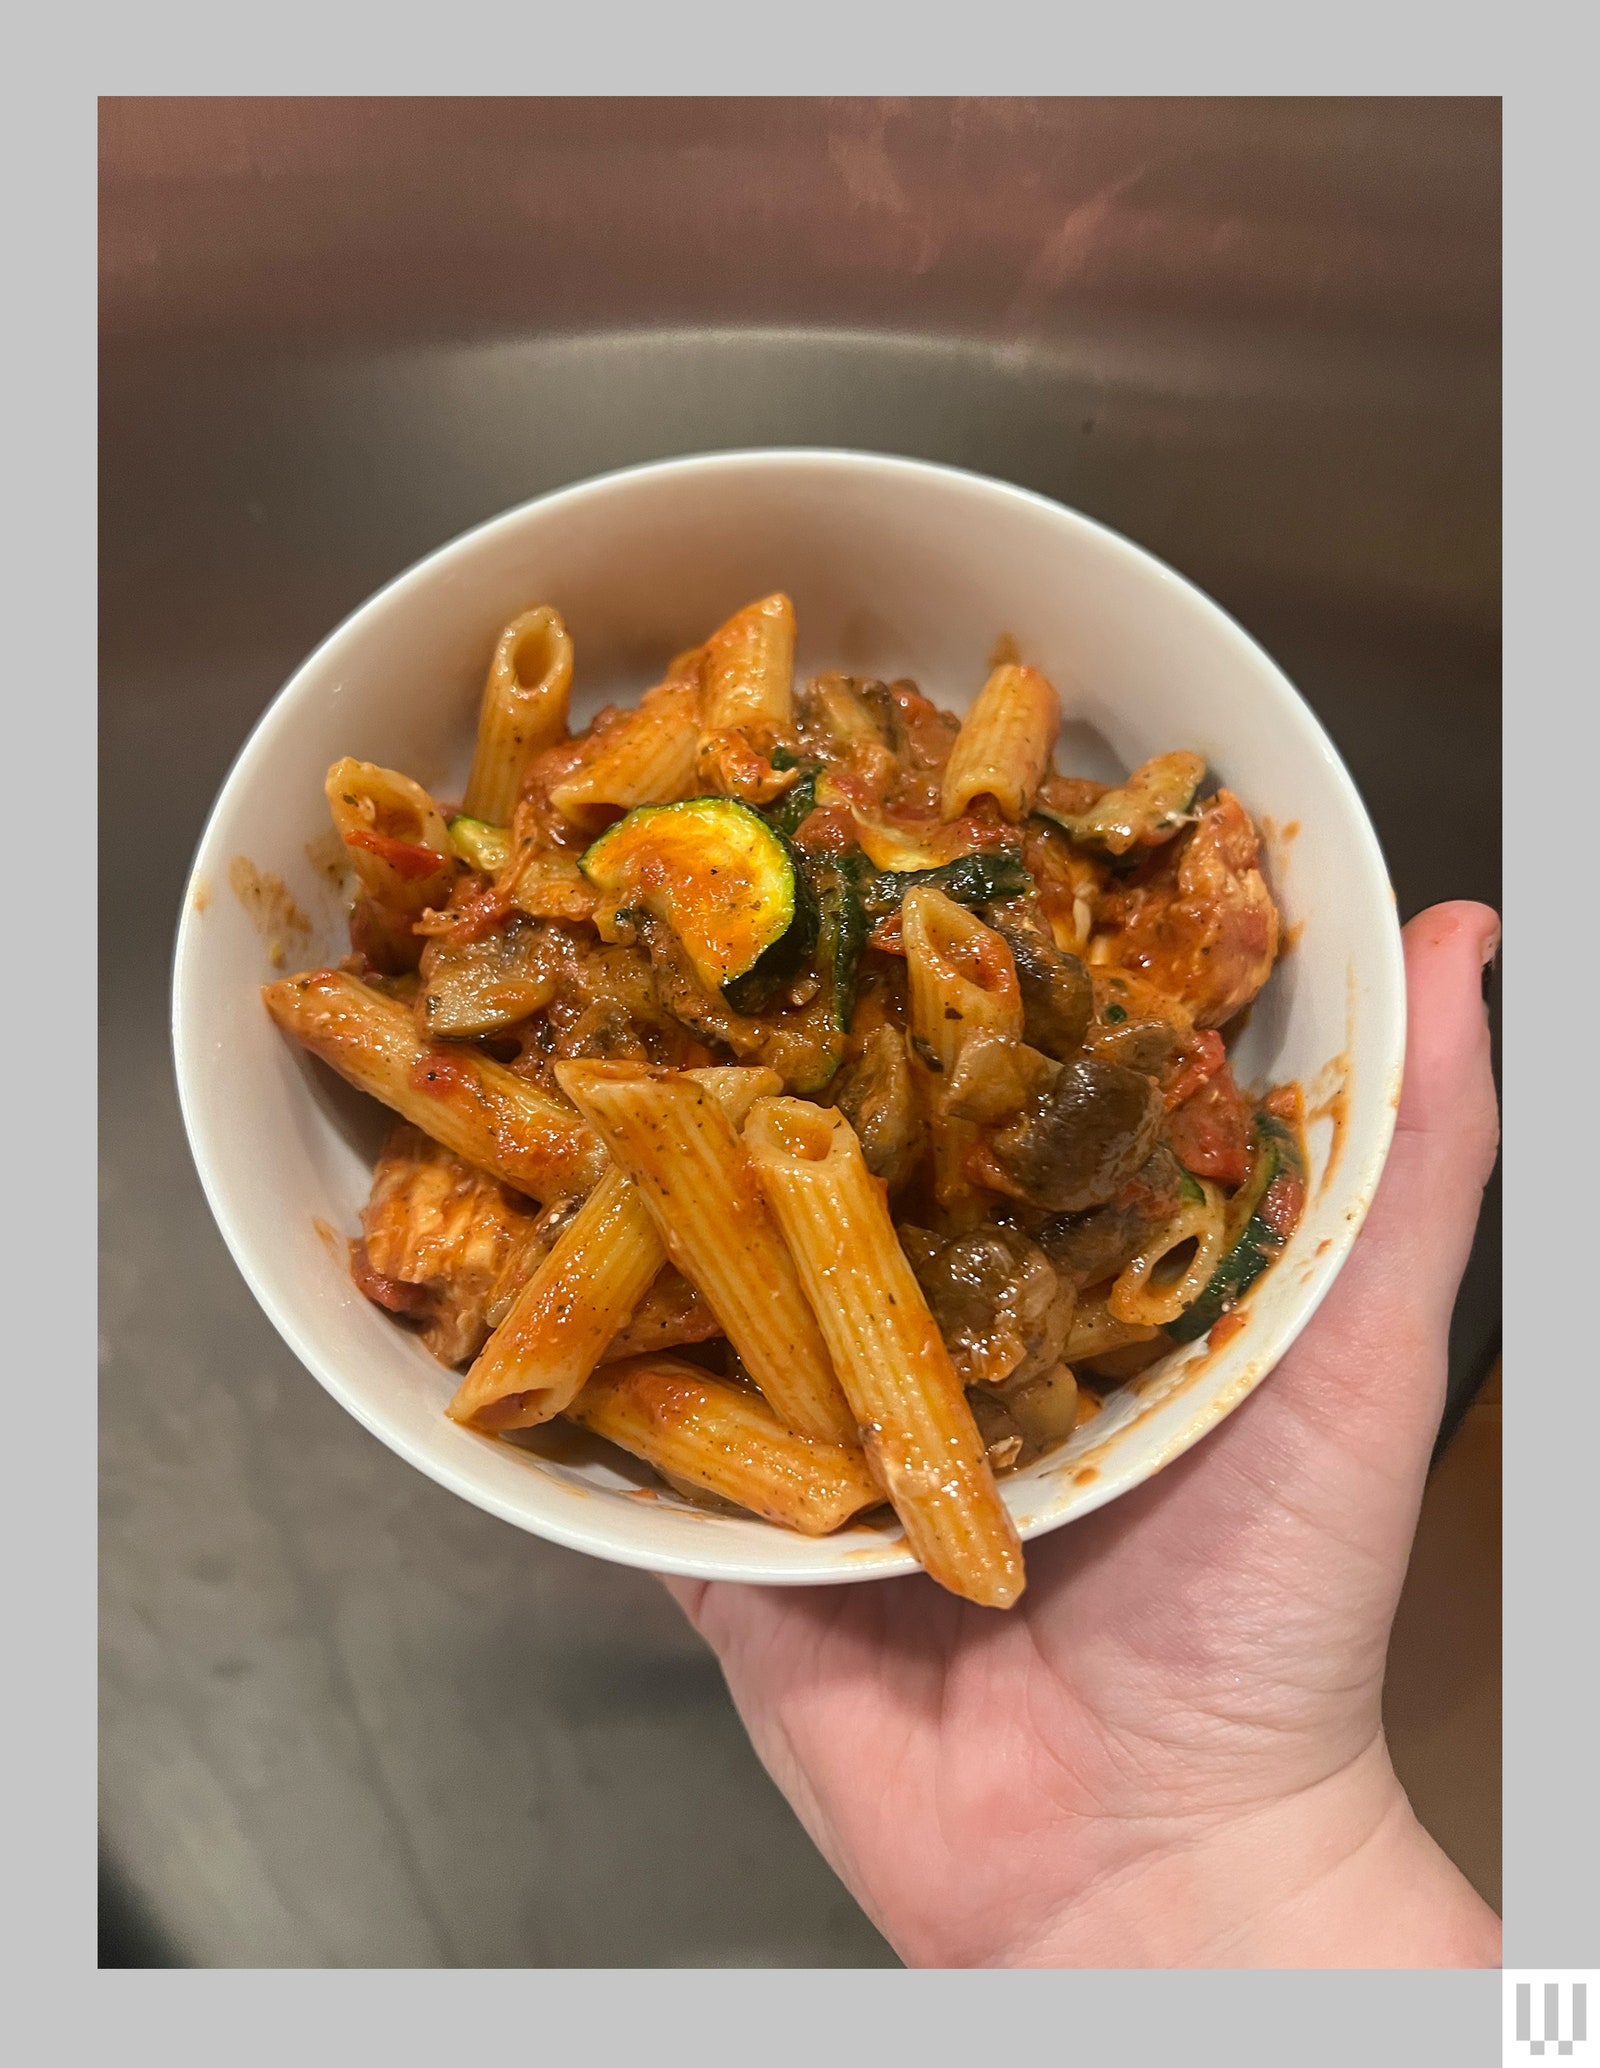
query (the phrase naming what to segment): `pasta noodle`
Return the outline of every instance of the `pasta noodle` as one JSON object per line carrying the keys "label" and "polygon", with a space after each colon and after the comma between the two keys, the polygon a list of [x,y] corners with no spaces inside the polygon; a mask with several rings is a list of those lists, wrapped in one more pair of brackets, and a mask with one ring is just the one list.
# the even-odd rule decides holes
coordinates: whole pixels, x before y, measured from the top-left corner
{"label": "pasta noodle", "polygon": [[665,1257],[651,1221],[630,1179],[614,1168],[607,1172],[523,1289],[458,1390],[447,1411],[455,1421],[488,1430],[523,1428],[545,1421],[568,1406],[661,1269]]}
{"label": "pasta noodle", "polygon": [[964,1170],[981,1119],[997,1117],[984,1104],[985,1095],[998,1098],[1002,1111],[1019,1103],[1024,1012],[1012,952],[997,933],[931,885],[907,894],[901,909],[901,937],[905,955],[914,1044],[933,1080],[929,1097],[942,1119],[935,1146],[935,1187],[941,1203],[952,1210],[971,1200],[974,1189]]}
{"label": "pasta noodle", "polygon": [[796,1432],[854,1446],[858,1437],[810,1308],[733,1126],[712,1097],[689,1079],[626,1065],[567,1063],[558,1067],[559,1082],[638,1186],[673,1263],[699,1288],[751,1375],[780,1417]]}
{"label": "pasta noodle", "polygon": [[1035,669],[1009,664],[994,669],[964,722],[945,769],[941,790],[941,812],[946,821],[956,818],[981,796],[993,797],[1011,820],[1020,820],[1028,813],[1049,762],[1060,722],[1059,700],[1051,684]]}
{"label": "pasta noodle", "polygon": [[737,612],[712,637],[703,651],[704,683],[701,722],[707,732],[739,726],[780,731],[789,728],[793,717],[792,680],[796,626],[793,606],[786,595],[774,594]]}
{"label": "pasta noodle", "polygon": [[1124,1321],[1112,1314],[1107,1304],[1107,1289],[1080,1295],[1064,1347],[1064,1355],[1069,1363],[1086,1363],[1132,1344],[1147,1343],[1160,1333],[1156,1325]]}
{"label": "pasta noodle", "polygon": [[637,711],[630,713],[596,736],[592,748],[573,773],[551,788],[551,802],[557,812],[575,824],[598,830],[608,819],[641,803],[674,801],[690,794],[698,749],[699,689],[691,683],[669,681],[646,693]]}
{"label": "pasta noodle", "polygon": [[[1177,1212],[1152,1241],[1124,1266],[1107,1297],[1107,1308],[1113,1319],[1140,1326],[1162,1327],[1174,1321],[1203,1292],[1222,1257],[1225,1248],[1226,1210],[1222,1196],[1213,1184],[1192,1180],[1193,1192],[1181,1202]],[[1161,1262],[1191,1240],[1196,1244],[1193,1257],[1178,1276],[1157,1280],[1155,1274]]]}
{"label": "pasta noodle", "polygon": [[860,1452],[787,1430],[760,1396],[718,1380],[699,1368],[672,1359],[643,1357],[607,1365],[595,1374],[568,1412],[572,1418],[668,1475],[767,1519],[814,1537],[830,1533],[860,1511],[884,1499]]}
{"label": "pasta noodle", "polygon": [[525,1079],[466,1045],[422,1042],[406,1007],[342,971],[321,971],[264,986],[264,1000],[279,1026],[355,1085],[382,1101],[467,1162],[539,1201],[589,1189],[604,1170],[603,1153],[591,1129]]}
{"label": "pasta noodle", "polygon": [[546,605],[520,615],[502,632],[491,661],[481,703],[475,754],[462,809],[468,816],[497,825],[509,825],[524,771],[532,757],[565,735],[573,665],[573,648],[560,614]]}
{"label": "pasta noodle", "polygon": [[[651,1215],[631,1178],[614,1166],[608,1170],[519,1294],[449,1405],[453,1419],[488,1431],[530,1427],[566,1409],[667,1262]],[[778,1080],[770,1070],[735,1068],[694,1073],[697,1082],[735,1122],[741,1118],[755,1096],[776,1088]]]}
{"label": "pasta noodle", "polygon": [[872,1468],[888,1493],[920,1563],[944,1586],[986,1606],[1010,1606],[1025,1584],[1020,1544],[953,1365],[898,1239],[882,1192],[867,1171],[858,1140],[843,1115],[788,1098],[757,1101],[746,1124],[744,1136],[860,1428]]}
{"label": "pasta noodle", "polygon": [[430,906],[445,904],[456,872],[446,822],[429,794],[406,775],[348,757],[332,765],[325,780],[325,791],[335,827],[350,854],[351,864],[365,892],[393,921],[409,924]]}

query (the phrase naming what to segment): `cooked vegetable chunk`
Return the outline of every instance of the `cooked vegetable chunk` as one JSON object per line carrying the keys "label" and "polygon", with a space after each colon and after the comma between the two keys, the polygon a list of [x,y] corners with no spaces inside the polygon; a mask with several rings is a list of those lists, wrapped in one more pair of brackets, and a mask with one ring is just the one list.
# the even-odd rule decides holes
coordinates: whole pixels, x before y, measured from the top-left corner
{"label": "cooked vegetable chunk", "polygon": [[595,841],[580,859],[584,875],[613,902],[614,914],[641,907],[672,926],[704,988],[713,993],[749,975],[769,952],[783,944],[810,907],[803,901],[794,860],[786,842],[755,810],[727,798],[697,798],[674,804],[637,807]]}

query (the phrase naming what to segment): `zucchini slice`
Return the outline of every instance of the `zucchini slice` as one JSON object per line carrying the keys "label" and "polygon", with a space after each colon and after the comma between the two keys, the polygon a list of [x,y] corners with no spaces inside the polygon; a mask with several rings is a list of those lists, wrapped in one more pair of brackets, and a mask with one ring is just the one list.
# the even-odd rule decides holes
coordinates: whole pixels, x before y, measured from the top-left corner
{"label": "zucchini slice", "polygon": [[510,829],[459,813],[448,821],[447,830],[451,846],[458,858],[472,868],[488,875],[496,875],[510,857],[512,847]]}
{"label": "zucchini slice", "polygon": [[802,761],[786,748],[778,747],[769,756],[773,768],[782,771],[796,767],[802,771],[796,783],[765,807],[762,815],[785,837],[792,837],[817,805],[817,784],[821,764]]}
{"label": "zucchini slice", "polygon": [[[755,810],[730,798],[702,797],[671,804],[638,806],[600,836],[580,858],[581,871],[617,912],[642,907],[673,928],[706,990],[725,993],[737,1011],[750,1012],[756,994],[796,966],[815,938],[815,914],[787,841]],[[737,998],[727,991],[740,985]]]}
{"label": "zucchini slice", "polygon": [[894,912],[912,890],[930,884],[957,904],[969,907],[1011,899],[1025,894],[1034,886],[1018,850],[1002,850],[968,854],[938,867],[917,870],[861,872],[860,895],[869,920],[875,921]]}
{"label": "zucchini slice", "polygon": [[1237,1305],[1244,1293],[1282,1252],[1289,1236],[1262,1211],[1268,1192],[1277,1179],[1288,1176],[1303,1184],[1304,1166],[1300,1146],[1291,1128],[1264,1111],[1256,1113],[1257,1150],[1250,1178],[1230,1204],[1230,1242],[1205,1289],[1176,1320],[1166,1325],[1165,1333],[1176,1342],[1189,1342],[1206,1334],[1219,1319]]}
{"label": "zucchini slice", "polygon": [[831,856],[807,856],[804,865],[810,879],[818,913],[816,963],[829,999],[832,1022],[840,1032],[848,1032],[854,1009],[859,966],[866,946],[869,924],[855,869]]}
{"label": "zucchini slice", "polygon": [[1149,760],[1133,772],[1124,784],[1105,793],[1085,813],[1071,814],[1057,811],[1041,800],[1035,803],[1034,812],[1059,826],[1078,842],[1100,848],[1116,857],[1134,848],[1159,845],[1190,824],[1206,767],[1203,757],[1190,752],[1179,751]]}

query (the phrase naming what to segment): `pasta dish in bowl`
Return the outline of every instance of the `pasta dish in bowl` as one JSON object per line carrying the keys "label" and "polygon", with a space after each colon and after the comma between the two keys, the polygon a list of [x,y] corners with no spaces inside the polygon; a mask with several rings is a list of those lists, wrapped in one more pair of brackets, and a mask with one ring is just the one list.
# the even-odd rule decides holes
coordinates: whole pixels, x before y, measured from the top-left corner
{"label": "pasta dish in bowl", "polygon": [[[797,577],[646,655],[653,580],[615,598],[641,689],[575,714],[593,643],[600,689],[619,675],[583,569],[524,588],[502,621],[480,617],[476,734],[452,772],[417,669],[383,759],[367,733],[336,741],[333,697],[273,782],[319,792],[332,832],[300,844],[318,866],[321,938],[275,939],[251,986],[326,1101],[338,1178],[318,1203],[319,1295],[374,1365],[395,1363],[392,1406],[369,1384],[356,1411],[438,1477],[533,1528],[636,1563],[745,1578],[858,1578],[918,1565],[957,1594],[1004,1608],[1024,1587],[1022,1540],[1156,1470],[1233,1403],[1305,1314],[1335,1238],[1304,1255],[1304,1233],[1344,1173],[1341,1256],[1382,1164],[1383,1116],[1351,1157],[1354,1034],[1318,1062],[1272,1026],[1275,995],[1316,953],[1309,910],[1293,958],[1269,835],[1303,805],[1306,774],[1236,792],[1213,710],[1116,765],[1084,727],[1084,656],[1028,634],[1003,604],[979,665],[896,671],[893,640],[849,620],[806,539]],[[932,469],[838,455],[758,455],[650,469],[568,493],[580,498],[649,478],[763,461],[779,475],[812,462],[1028,497]],[[338,1098],[326,1067],[389,1113],[384,1134]],[[314,736],[340,748],[306,784]],[[825,627],[805,664],[812,591]],[[186,939],[178,959],[181,1078]]]}

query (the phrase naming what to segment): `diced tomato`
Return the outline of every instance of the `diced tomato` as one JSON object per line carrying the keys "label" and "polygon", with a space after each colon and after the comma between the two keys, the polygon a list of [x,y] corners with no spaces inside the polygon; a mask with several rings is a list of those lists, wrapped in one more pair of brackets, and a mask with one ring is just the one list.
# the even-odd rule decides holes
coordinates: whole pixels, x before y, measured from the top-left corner
{"label": "diced tomato", "polygon": [[1226,1067],[1226,1050],[1222,1037],[1215,1029],[1195,1030],[1180,1055],[1175,1075],[1164,1091],[1168,1110],[1176,1108],[1190,1098],[1204,1085]]}
{"label": "diced tomato", "polygon": [[1264,1110],[1297,1131],[1303,1126],[1303,1099],[1299,1085],[1291,1081],[1272,1090],[1262,1102]]}
{"label": "diced tomato", "polygon": [[1280,1240],[1286,1240],[1297,1224],[1303,1208],[1305,1193],[1304,1181],[1296,1172],[1284,1171],[1279,1174],[1268,1187],[1257,1210],[1260,1217]]}
{"label": "diced tomato", "polygon": [[464,943],[484,938],[500,926],[514,908],[510,897],[491,883],[486,883],[484,888],[468,893],[454,909],[453,922],[443,936],[451,942]]}
{"label": "diced tomato", "polygon": [[390,1278],[377,1271],[370,1261],[364,1241],[356,1240],[350,1244],[350,1267],[353,1280],[365,1297],[392,1313],[414,1316],[424,1315],[430,1310],[431,1298],[426,1288]]}
{"label": "diced tomato", "polygon": [[343,836],[347,845],[371,852],[385,861],[405,881],[419,881],[448,867],[445,859],[433,850],[421,844],[400,841],[367,829],[356,829]]}
{"label": "diced tomato", "polygon": [[1231,1188],[1243,1183],[1249,1171],[1250,1114],[1225,1063],[1171,1113],[1168,1124],[1169,1141],[1179,1161],[1197,1177],[1207,1178]]}
{"label": "diced tomato", "polygon": [[814,852],[844,852],[856,844],[855,822],[848,811],[838,806],[815,808],[804,818],[795,836],[796,845]]}
{"label": "diced tomato", "polygon": [[901,912],[898,906],[894,911],[876,924],[868,935],[869,945],[883,953],[903,957],[905,953],[901,928]]}
{"label": "diced tomato", "polygon": [[1051,770],[1041,781],[1038,794],[1041,800],[1069,816],[1078,816],[1088,811],[1107,791],[1108,786],[1085,778],[1066,777]]}

